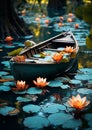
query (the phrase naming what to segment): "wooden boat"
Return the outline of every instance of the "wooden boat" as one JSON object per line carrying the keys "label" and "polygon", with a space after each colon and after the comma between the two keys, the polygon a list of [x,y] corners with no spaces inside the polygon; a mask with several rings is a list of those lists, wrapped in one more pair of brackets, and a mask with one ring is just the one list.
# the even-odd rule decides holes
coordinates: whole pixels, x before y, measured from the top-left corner
{"label": "wooden boat", "polygon": [[[68,32],[63,32],[60,34],[53,37],[49,39],[34,45],[30,47],[26,47],[22,50],[17,58],[23,57],[22,56],[26,57],[24,61],[23,60],[19,61],[20,60],[15,60],[16,58],[14,57],[11,58],[10,61],[11,72],[15,79],[16,80],[23,80],[29,82],[32,80],[37,78],[38,77],[49,78],[53,78],[61,74],[66,73],[75,73],[77,70],[78,69],[77,64],[77,58],[79,47],[77,42],[72,32],[70,31],[66,31]],[[64,52],[64,54],[62,60],[59,62],[53,60],[52,56],[56,54],[54,53],[59,53]],[[77,51],[73,52],[75,53],[68,53],[63,51],[66,47],[70,47]]]}

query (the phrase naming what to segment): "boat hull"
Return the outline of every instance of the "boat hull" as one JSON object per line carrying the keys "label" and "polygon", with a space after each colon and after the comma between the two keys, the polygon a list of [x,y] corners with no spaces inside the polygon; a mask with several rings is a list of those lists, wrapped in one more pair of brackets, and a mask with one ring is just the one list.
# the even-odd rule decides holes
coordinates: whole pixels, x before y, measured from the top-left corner
{"label": "boat hull", "polygon": [[76,72],[78,68],[77,67],[77,58],[73,58],[75,59],[72,59],[68,62],[64,62],[56,64],[33,64],[29,65],[31,64],[26,64],[26,65],[22,63],[20,64],[18,64],[14,62],[15,63],[11,62],[10,64],[12,69],[11,68],[11,72],[13,75],[15,80],[21,80],[25,81],[30,82],[34,79],[38,78],[36,77],[41,77],[51,79],[62,74],[76,73],[74,72]]}

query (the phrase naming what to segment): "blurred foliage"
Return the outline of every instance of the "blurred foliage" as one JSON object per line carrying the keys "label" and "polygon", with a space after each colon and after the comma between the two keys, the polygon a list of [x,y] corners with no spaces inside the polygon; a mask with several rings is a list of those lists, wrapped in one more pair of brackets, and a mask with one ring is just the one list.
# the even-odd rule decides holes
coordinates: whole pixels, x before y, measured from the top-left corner
{"label": "blurred foliage", "polygon": [[22,50],[24,48],[19,48],[17,49],[12,51],[8,53],[8,56],[15,56],[19,54]]}
{"label": "blurred foliage", "polygon": [[82,19],[89,24],[92,25],[92,3],[88,3],[90,4],[85,4],[78,7],[76,9],[75,13],[78,18]]}
{"label": "blurred foliage", "polygon": [[92,1],[92,0],[83,0],[83,2],[87,3],[91,3]]}
{"label": "blurred foliage", "polygon": [[38,4],[36,3],[41,4],[47,4],[48,2],[48,0],[27,0],[25,1],[31,4]]}
{"label": "blurred foliage", "polygon": [[86,44],[87,48],[92,49],[92,28],[89,35],[89,36],[86,37]]}

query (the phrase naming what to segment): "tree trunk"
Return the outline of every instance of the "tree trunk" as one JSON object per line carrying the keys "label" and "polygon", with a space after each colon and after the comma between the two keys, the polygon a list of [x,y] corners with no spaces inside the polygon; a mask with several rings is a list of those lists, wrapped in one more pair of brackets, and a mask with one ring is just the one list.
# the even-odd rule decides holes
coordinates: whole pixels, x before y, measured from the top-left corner
{"label": "tree trunk", "polygon": [[11,36],[16,39],[17,38],[21,38],[19,37],[31,35],[31,32],[26,25],[23,20],[24,19],[19,18],[19,16],[17,14],[13,5],[13,0],[0,0],[0,41],[1,41],[3,42],[6,36]]}
{"label": "tree trunk", "polygon": [[56,10],[61,10],[62,8],[62,7],[66,5],[66,0],[48,0],[48,8],[50,8]]}
{"label": "tree trunk", "polygon": [[48,15],[51,17],[58,15],[63,15],[65,12],[64,6],[66,6],[66,0],[48,0],[48,6],[47,7],[48,11]]}

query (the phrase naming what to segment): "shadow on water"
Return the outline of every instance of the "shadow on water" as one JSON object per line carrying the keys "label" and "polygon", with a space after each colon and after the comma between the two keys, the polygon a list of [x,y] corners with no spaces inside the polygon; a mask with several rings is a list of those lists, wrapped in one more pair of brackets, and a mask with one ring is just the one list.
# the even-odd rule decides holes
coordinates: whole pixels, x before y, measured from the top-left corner
{"label": "shadow on water", "polygon": [[[16,48],[20,48],[24,47],[24,43],[25,39],[23,39],[15,41],[10,45],[4,44],[0,44],[0,56],[1,60],[0,69],[0,129],[4,129],[25,130],[34,129],[32,130],[42,129],[46,130],[49,129],[56,130],[54,129],[71,130],[91,130],[92,128],[92,97],[91,99],[92,93],[92,53],[91,44],[87,48],[88,41],[86,45],[86,38],[88,35],[91,40],[92,33],[91,30],[92,23],[88,22],[89,18],[89,22],[91,17],[86,17],[92,14],[87,14],[87,10],[88,8],[84,6],[82,6],[83,9],[86,8],[86,14],[82,14],[82,12],[80,17],[80,12],[77,12],[82,9],[80,7],[76,8],[76,17],[74,14],[73,21],[68,23],[67,19],[70,12],[72,12],[72,7],[69,6],[72,4],[68,4],[70,5],[64,6],[64,7],[63,13],[60,9],[59,11],[59,15],[56,9],[54,13],[52,9],[52,15],[50,11],[51,10],[47,9],[45,14],[46,14],[45,18],[41,18],[43,14],[41,11],[41,13],[28,10],[27,11],[26,15],[22,16],[21,14],[20,17],[23,17],[29,28],[32,30],[33,34],[33,40],[37,43],[38,43],[47,39],[63,31],[63,30],[67,30],[69,29],[72,31],[76,38],[78,42],[80,49],[79,48],[78,63],[78,71],[72,78],[68,76],[64,76],[58,77],[50,81],[50,84],[44,89],[45,90],[36,88],[30,85],[29,89],[25,91],[19,92],[12,91],[11,88],[15,86],[15,82],[12,77],[8,60],[10,59],[8,58],[7,57],[8,53],[16,49]],[[76,112],[75,110],[68,106],[67,102],[71,96],[77,96],[75,95],[80,94],[83,98],[85,95],[88,101],[89,99],[90,103],[86,108],[79,112],[79,111]],[[64,26],[59,26],[58,23],[62,21],[63,25]],[[9,79],[7,82],[1,81],[1,79]],[[25,8],[29,9],[30,6],[28,4],[24,6],[26,7]],[[47,26],[45,19],[50,21],[50,22]],[[75,28],[74,24],[79,24],[78,28]],[[36,21],[35,19],[39,17],[41,21]],[[62,15],[64,19],[60,19]]]}

